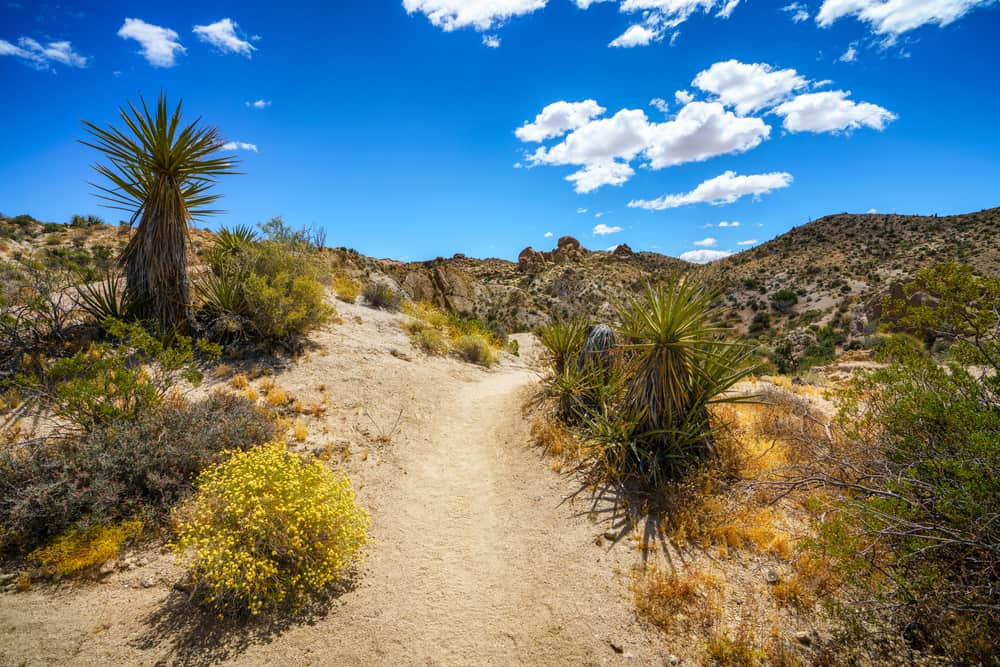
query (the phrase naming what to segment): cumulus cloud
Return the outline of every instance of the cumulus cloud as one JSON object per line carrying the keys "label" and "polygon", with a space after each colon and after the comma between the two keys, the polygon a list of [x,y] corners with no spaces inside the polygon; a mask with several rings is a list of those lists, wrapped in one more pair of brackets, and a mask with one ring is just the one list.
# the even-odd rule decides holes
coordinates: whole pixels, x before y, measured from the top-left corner
{"label": "cumulus cloud", "polygon": [[717,226],[720,228],[733,228],[740,227],[741,223],[738,221],[720,221]]}
{"label": "cumulus cloud", "polygon": [[694,97],[689,91],[685,90],[676,90],[675,93],[675,99],[678,104],[685,105],[693,101]]}
{"label": "cumulus cloud", "polygon": [[501,44],[501,40],[499,36],[495,35],[482,35],[482,43],[489,48],[499,48]]}
{"label": "cumulus cloud", "polygon": [[[759,118],[741,117],[727,110],[718,102],[692,102],[682,108],[674,119],[660,123],[650,122],[644,111],[636,109],[622,109],[610,117],[591,118],[553,145],[540,147],[527,157],[533,165],[575,165],[582,168],[566,178],[576,186],[577,192],[589,192],[605,185],[621,185],[635,173],[630,163],[636,159],[644,166],[655,170],[691,162],[702,161],[720,155],[743,152],[752,149],[768,138],[771,128]],[[530,127],[529,135],[534,134],[538,121],[522,127]],[[538,133],[551,135],[554,130]]]}
{"label": "cumulus cloud", "polygon": [[592,232],[594,235],[603,236],[618,233],[624,230],[619,226],[609,226],[603,223],[599,223],[593,228]]}
{"label": "cumulus cloud", "polygon": [[935,24],[943,27],[962,17],[974,9],[994,4],[997,0],[921,0],[917,1],[897,0],[824,0],[816,16],[816,23],[823,27],[828,27],[841,18],[852,16],[868,24],[874,33],[886,36],[886,41],[891,44],[901,34],[929,24]]}
{"label": "cumulus cloud", "polygon": [[717,245],[717,240],[713,237],[707,237],[703,239],[693,242],[693,245],[700,247],[712,247]]}
{"label": "cumulus cloud", "polygon": [[515,135],[523,142],[541,142],[547,139],[563,135],[570,130],[574,130],[587,124],[591,119],[604,113],[606,109],[593,100],[589,99],[581,102],[569,102],[561,101],[550,104],[541,111],[532,122],[527,122],[515,131]]}
{"label": "cumulus cloud", "polygon": [[174,66],[176,55],[186,53],[186,49],[178,40],[178,33],[171,29],[147,23],[140,19],[126,18],[117,35],[124,39],[133,39],[141,45],[140,53],[152,66],[168,68]]}
{"label": "cumulus cloud", "polygon": [[603,212],[596,212],[594,215],[594,217],[599,219],[600,218],[604,216],[606,214]]}
{"label": "cumulus cloud", "polygon": [[447,32],[470,27],[480,31],[490,30],[501,25],[511,18],[532,13],[545,7],[548,0],[403,0],[403,6],[408,14],[420,13],[426,16],[431,23]]}
{"label": "cumulus cloud", "polygon": [[718,250],[700,249],[683,252],[679,257],[680,260],[698,264],[703,264],[727,257],[733,254],[730,250]]}
{"label": "cumulus cloud", "polygon": [[550,232],[545,232],[543,235],[544,238],[550,238],[554,236],[553,232],[549,231]]}
{"label": "cumulus cloud", "polygon": [[258,152],[257,144],[235,141],[225,142],[221,148],[228,151],[244,150],[254,152]]}
{"label": "cumulus cloud", "polygon": [[69,67],[84,68],[88,66],[88,58],[76,53],[69,41],[63,41],[49,42],[44,45],[29,37],[20,37],[16,45],[5,40],[0,40],[0,56],[7,55],[22,59],[26,64],[38,70],[51,70],[51,63],[58,63]]}
{"label": "cumulus cloud", "polygon": [[628,48],[639,46],[645,46],[655,41],[660,41],[663,37],[662,31],[654,29],[642,24],[633,24],[627,28],[625,32],[610,42],[609,46],[613,47]]}
{"label": "cumulus cloud", "polygon": [[235,32],[239,25],[229,18],[224,18],[216,22],[201,26],[194,26],[193,31],[201,41],[208,43],[224,53],[233,53],[246,56],[248,59],[256,49],[250,42],[240,38]]}
{"label": "cumulus cloud", "polygon": [[272,102],[268,100],[259,99],[255,101],[247,101],[244,103],[246,107],[251,108],[258,109],[262,109],[267,108],[271,106]]}
{"label": "cumulus cloud", "polygon": [[781,8],[780,10],[789,14],[793,22],[798,23],[806,21],[810,18],[806,5],[800,2],[793,2]]}
{"label": "cumulus cloud", "polygon": [[774,190],[788,187],[793,181],[792,175],[785,172],[776,172],[752,175],[739,175],[732,171],[726,171],[721,175],[705,181],[687,193],[665,195],[653,200],[633,200],[628,203],[629,208],[640,208],[650,210],[663,210],[698,203],[708,203],[712,205],[720,205],[733,203],[743,196],[752,195],[756,198],[764,194],[768,194]]}
{"label": "cumulus cloud", "polygon": [[577,208],[576,212],[579,214],[584,214],[588,212],[588,208],[584,208],[580,207],[582,208]]}
{"label": "cumulus cloud", "polygon": [[774,109],[774,113],[784,118],[782,127],[791,132],[841,132],[867,127],[881,131],[889,123],[897,119],[897,115],[880,106],[870,103],[849,101],[850,91],[837,90],[803,94],[783,103]]}
{"label": "cumulus cloud", "polygon": [[793,92],[807,87],[810,83],[793,69],[775,69],[767,63],[755,63],[749,64],[733,60],[716,63],[696,75],[692,83],[696,87],[713,95],[719,101],[728,106],[734,107],[739,114],[744,115],[772,105],[786,98]]}
{"label": "cumulus cloud", "polygon": [[736,245],[743,246],[755,245],[760,242],[756,239],[750,239],[748,240],[739,241]]}
{"label": "cumulus cloud", "polygon": [[654,108],[663,113],[668,113],[669,109],[669,103],[662,98],[657,97],[650,100],[649,104]]}
{"label": "cumulus cloud", "polygon": [[[890,122],[896,119],[896,115],[882,107],[871,103],[849,100],[850,91],[803,92],[803,89],[813,89],[827,85],[831,81],[812,81],[792,69],[777,69],[766,63],[747,64],[734,60],[715,63],[695,76],[693,85],[711,95],[725,106],[734,108],[739,115],[759,111],[768,111],[783,117],[783,126],[787,131],[838,132],[864,127],[881,130]],[[841,59],[846,61],[856,57],[853,46]]]}
{"label": "cumulus cloud", "polygon": [[614,161],[589,164],[582,169],[567,176],[566,180],[574,184],[574,190],[578,193],[588,193],[606,185],[618,186],[628,181],[635,172],[629,164]]}

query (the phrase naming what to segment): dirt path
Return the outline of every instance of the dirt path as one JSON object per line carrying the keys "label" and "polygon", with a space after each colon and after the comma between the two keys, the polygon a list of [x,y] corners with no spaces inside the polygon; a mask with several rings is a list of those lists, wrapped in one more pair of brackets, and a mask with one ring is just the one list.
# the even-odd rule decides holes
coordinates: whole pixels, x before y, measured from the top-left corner
{"label": "dirt path", "polygon": [[0,633],[12,640],[0,649],[0,664],[155,664],[224,662],[238,664],[449,665],[662,664],[666,651],[656,645],[655,635],[636,620],[627,587],[627,571],[635,556],[625,544],[597,546],[595,538],[607,528],[579,515],[580,508],[565,501],[574,483],[552,472],[531,445],[521,407],[538,377],[528,363],[535,352],[532,338],[521,338],[523,356],[488,372],[453,360],[426,359],[411,349],[386,315],[360,309],[361,325],[343,327],[329,335],[339,354],[312,358],[276,379],[304,392],[321,377],[376,378],[348,385],[359,400],[352,406],[335,386],[328,390],[342,405],[327,418],[334,437],[346,437],[360,425],[357,404],[386,422],[397,405],[405,416],[390,445],[364,447],[364,458],[353,457],[348,469],[372,518],[373,543],[354,587],[308,618],[249,628],[221,628],[192,612],[169,586],[180,574],[168,557],[149,553],[150,565],[113,576],[111,582],[0,596]]}

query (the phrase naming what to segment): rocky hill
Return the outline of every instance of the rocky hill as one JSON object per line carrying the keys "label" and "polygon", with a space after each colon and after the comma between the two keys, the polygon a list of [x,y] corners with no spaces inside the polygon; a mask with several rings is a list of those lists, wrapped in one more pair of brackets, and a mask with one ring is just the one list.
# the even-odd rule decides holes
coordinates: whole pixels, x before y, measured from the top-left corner
{"label": "rocky hill", "polygon": [[[873,330],[883,295],[898,287],[922,267],[953,259],[970,264],[985,275],[1000,275],[1000,207],[957,216],[923,216],[872,214],[837,214],[815,220],[756,247],[701,267],[652,252],[634,252],[624,244],[612,252],[586,250],[574,237],[562,237],[551,252],[525,248],[516,262],[497,259],[472,259],[463,255],[411,263],[367,257],[343,248],[329,250],[330,267],[366,281],[390,282],[415,300],[428,301],[462,314],[501,324],[509,331],[529,330],[554,317],[585,317],[594,321],[612,321],[615,316],[614,304],[642,289],[647,283],[660,281],[679,271],[699,274],[718,288],[727,305],[724,320],[738,335],[750,337],[777,354],[795,358],[860,346]],[[126,242],[129,228],[109,226],[78,217],[70,224],[39,223],[28,216],[0,219],[0,257],[25,254],[43,257],[47,262],[80,266],[91,272],[100,271]],[[209,245],[212,234],[196,229],[193,243],[197,252]]]}

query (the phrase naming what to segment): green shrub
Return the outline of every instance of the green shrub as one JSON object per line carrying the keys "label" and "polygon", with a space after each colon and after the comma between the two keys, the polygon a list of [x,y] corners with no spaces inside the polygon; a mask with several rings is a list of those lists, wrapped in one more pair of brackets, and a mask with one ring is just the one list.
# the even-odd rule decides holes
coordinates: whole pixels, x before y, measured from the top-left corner
{"label": "green shrub", "polygon": [[257,614],[266,608],[287,604],[300,605],[335,581],[357,560],[367,540],[368,515],[356,505],[354,491],[345,476],[331,472],[320,460],[306,462],[286,450],[283,442],[275,442],[236,454],[198,475],[196,495],[176,512],[177,541],[174,550],[188,558],[199,599],[220,612]]}
{"label": "green shrub", "polygon": [[451,344],[444,334],[440,330],[430,327],[423,327],[413,333],[413,339],[417,346],[425,352],[432,355],[441,356],[445,355],[451,350]]}
{"label": "green shrub", "polygon": [[773,293],[770,298],[771,306],[778,312],[784,313],[791,309],[791,307],[798,303],[798,295],[792,289],[783,288]]}
{"label": "green shrub", "polygon": [[267,240],[254,243],[251,230],[239,228],[218,240],[211,253],[214,272],[196,284],[201,301],[197,319],[213,339],[225,342],[243,339],[254,341],[266,347],[296,347],[307,334],[326,323],[337,312],[327,302],[324,288],[318,279],[316,250],[303,242],[292,240]]}
{"label": "green shrub", "polygon": [[386,283],[372,282],[367,285],[364,289],[363,295],[368,304],[376,308],[395,312],[401,308],[403,300],[402,295],[394,288]]}
{"label": "green shrub", "polygon": [[164,517],[173,504],[190,493],[195,474],[217,459],[223,451],[249,448],[274,438],[276,427],[268,414],[243,397],[221,393],[191,404],[176,399],[136,414],[125,414],[94,426],[81,438],[16,444],[0,453],[0,540],[0,549],[25,551],[70,528],[85,530],[89,526],[136,516]]}
{"label": "green shrub", "polygon": [[455,340],[454,347],[459,356],[467,361],[488,367],[494,365],[498,359],[492,340],[483,334],[471,333],[462,335]]}
{"label": "green shrub", "polygon": [[334,278],[334,291],[338,299],[348,303],[354,303],[362,292],[362,286],[360,282],[351,278],[347,275],[343,273],[337,273]]}
{"label": "green shrub", "polygon": [[[884,337],[877,344],[876,355],[889,365],[861,376],[841,400],[840,424],[847,438],[825,468],[805,471],[814,479],[822,479],[835,489],[848,489],[829,517],[845,527],[838,536],[820,541],[863,588],[859,611],[896,634],[905,627],[904,637],[916,645],[943,652],[958,664],[990,664],[995,661],[1000,625],[1000,420],[1000,331],[996,327],[996,313],[1000,311],[1000,280],[979,278],[967,267],[949,263],[921,271],[902,299],[886,304],[897,328],[951,341],[950,359],[942,365],[915,340],[906,336]],[[938,296],[937,307],[911,305],[906,299],[917,290]],[[852,540],[859,547],[836,550],[844,540]]]}

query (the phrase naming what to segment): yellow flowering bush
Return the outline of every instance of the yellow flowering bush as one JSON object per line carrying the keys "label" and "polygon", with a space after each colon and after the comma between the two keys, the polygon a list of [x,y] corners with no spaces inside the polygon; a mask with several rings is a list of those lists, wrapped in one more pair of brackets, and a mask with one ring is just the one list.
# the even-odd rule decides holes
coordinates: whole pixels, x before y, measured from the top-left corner
{"label": "yellow flowering bush", "polygon": [[50,544],[31,553],[28,557],[46,566],[52,567],[61,574],[68,575],[93,568],[118,557],[124,543],[139,536],[142,529],[142,522],[137,519],[116,523],[95,525],[83,531],[72,529],[60,535]]}
{"label": "yellow flowering bush", "polygon": [[284,441],[278,441],[233,454],[230,458],[203,471],[198,477],[196,494],[175,512],[177,539],[172,548],[190,561],[191,572],[204,602],[222,611],[247,611],[256,616],[263,608],[291,602],[297,606],[338,578],[356,560],[367,541],[368,515],[355,504],[355,492],[346,476],[332,472],[320,460],[308,462],[286,450]]}

